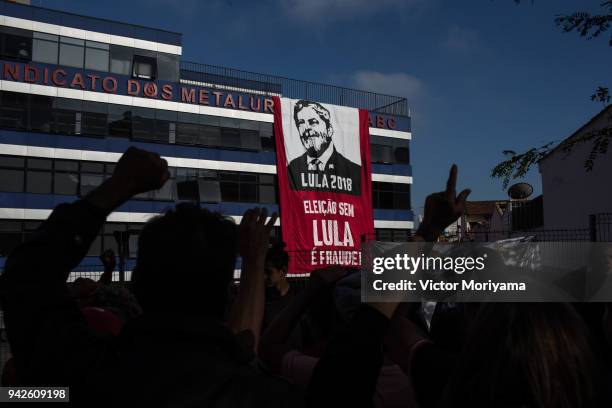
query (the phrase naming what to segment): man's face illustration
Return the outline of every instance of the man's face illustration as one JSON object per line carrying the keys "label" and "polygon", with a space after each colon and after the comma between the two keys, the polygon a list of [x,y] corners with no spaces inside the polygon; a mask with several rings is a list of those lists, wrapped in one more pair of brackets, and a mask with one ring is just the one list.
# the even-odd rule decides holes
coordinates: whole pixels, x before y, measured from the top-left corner
{"label": "man's face illustration", "polygon": [[297,114],[296,124],[299,132],[301,141],[309,156],[317,158],[321,156],[329,146],[331,141],[331,136],[329,136],[326,123],[310,105],[300,110]]}

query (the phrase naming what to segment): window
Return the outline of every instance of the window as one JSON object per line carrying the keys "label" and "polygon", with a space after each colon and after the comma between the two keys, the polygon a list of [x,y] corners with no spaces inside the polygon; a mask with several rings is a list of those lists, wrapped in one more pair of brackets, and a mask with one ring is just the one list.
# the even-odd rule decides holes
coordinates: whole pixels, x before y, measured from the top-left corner
{"label": "window", "polygon": [[93,136],[106,136],[107,132],[107,104],[87,101],[83,101],[81,121],[81,130],[84,135]]}
{"label": "window", "polygon": [[260,185],[259,188],[259,202],[262,203],[276,203],[276,191],[275,186],[271,185]]}
{"label": "window", "polygon": [[219,146],[221,135],[221,128],[217,127],[205,125],[201,127],[201,132],[200,136],[198,140],[198,144],[204,146],[213,146],[211,147]]}
{"label": "window", "polygon": [[28,108],[28,95],[19,93],[9,92],[3,92],[0,110],[0,127],[18,130],[27,130],[28,116],[27,112]]}
{"label": "window", "polygon": [[131,65],[133,57],[133,49],[131,48],[115,45],[110,45],[110,72],[117,74],[124,75],[131,75]]}
{"label": "window", "polygon": [[376,229],[375,231],[376,235],[376,239],[379,241],[394,242],[406,242],[411,235],[409,230],[401,229]]}
{"label": "window", "polygon": [[33,33],[32,56],[32,60],[38,62],[57,65],[58,61],[58,52],[59,48],[58,41],[58,36],[49,34],[35,32]]}
{"label": "window", "polygon": [[2,27],[2,56],[5,58],[21,60],[27,61],[31,60],[32,48],[32,35],[31,31],[23,30],[10,27]]}
{"label": "window", "polygon": [[372,182],[373,203],[373,207],[383,209],[393,209],[393,184],[384,182]]}
{"label": "window", "polygon": [[220,120],[219,124],[222,128],[226,128],[239,129],[241,126],[241,120],[233,118],[224,117],[220,117],[219,120]]}
{"label": "window", "polygon": [[56,171],[61,171],[78,172],[79,168],[78,162],[76,161],[56,160],[55,163],[55,167]]}
{"label": "window", "polygon": [[244,149],[255,150],[259,151],[261,147],[260,144],[260,140],[258,131],[241,129],[240,134],[241,142],[240,147]]}
{"label": "window", "polygon": [[72,135],[81,133],[81,116],[82,102],[83,101],[65,98],[55,98],[53,102],[54,128],[57,133]]}
{"label": "window", "polygon": [[395,159],[396,163],[407,164],[409,164],[409,148],[407,147],[396,147],[395,150]]}
{"label": "window", "polygon": [[157,79],[167,81],[174,82],[178,82],[179,76],[179,56],[177,55],[161,53],[161,52],[157,54],[157,63],[159,71],[159,74]]}
{"label": "window", "polygon": [[176,130],[177,112],[164,110],[156,110],[155,113],[156,122],[155,125],[155,140],[166,143],[174,143],[176,140]]}
{"label": "window", "polygon": [[204,115],[199,115],[199,120],[201,125],[200,132],[201,130],[200,136],[198,140],[198,144],[204,146],[219,146],[219,142],[221,133],[221,129],[219,127],[219,117]]}
{"label": "window", "polygon": [[241,202],[257,202],[258,178],[257,174],[247,173],[241,173],[239,177],[240,183],[240,195],[239,197]]}
{"label": "window", "polygon": [[53,161],[50,159],[43,159],[31,158],[27,160],[27,166],[30,171],[30,169],[39,170],[51,170],[53,166]]}
{"label": "window", "polygon": [[54,193],[64,195],[77,195],[78,191],[79,177],[78,173],[54,173]]}
{"label": "window", "polygon": [[221,136],[219,145],[222,147],[237,148],[241,148],[241,139],[240,130],[231,128],[221,128]]}
{"label": "window", "polygon": [[371,159],[373,163],[397,164],[409,164],[409,152],[408,141],[404,140],[378,136],[370,136],[371,146]]}
{"label": "window", "polygon": [[377,229],[375,231],[377,241],[392,242],[393,239],[392,230],[388,229]]}
{"label": "window", "polygon": [[30,129],[34,131],[49,133],[54,133],[53,125],[54,125],[52,105],[53,105],[53,99],[52,97],[37,95],[30,95],[29,111],[30,123]]}
{"label": "window", "polygon": [[261,122],[259,124],[259,133],[261,141],[261,150],[268,151],[275,151],[275,142],[273,132],[273,123]]}
{"label": "window", "polygon": [[141,55],[134,55],[133,62],[133,66],[132,75],[137,78],[144,79],[154,79],[157,77],[156,66],[156,61],[154,57]]}
{"label": "window", "polygon": [[91,162],[82,162],[81,165],[81,170],[82,172],[91,173],[95,173],[100,174],[104,173],[104,165],[103,163]]}
{"label": "window", "polygon": [[83,68],[84,58],[84,45],[85,41],[80,39],[76,39],[67,37],[60,37],[60,42],[59,65],[62,65],[79,68]]}
{"label": "window", "polygon": [[373,208],[388,209],[403,209],[410,210],[410,185],[404,184],[380,182],[372,182]]}
{"label": "window", "polygon": [[10,169],[0,168],[0,191],[5,192],[23,192],[24,188],[24,170]]}
{"label": "window", "polygon": [[132,133],[132,116],[131,107],[128,106],[110,104],[107,106],[108,110],[107,124],[108,122],[108,133],[110,136],[125,137],[129,138]]}
{"label": "window", "polygon": [[102,43],[91,41],[86,41],[85,68],[93,70],[100,71],[108,72],[109,68],[109,44]]}
{"label": "window", "polygon": [[14,168],[23,169],[25,166],[25,160],[23,157],[7,156],[0,156],[0,167]]}
{"label": "window", "polygon": [[276,183],[275,176],[269,175],[259,174],[259,203],[276,203]]}
{"label": "window", "polygon": [[221,192],[220,185],[219,181],[213,180],[208,180],[204,179],[198,181],[199,187],[200,201],[202,202],[217,203],[221,201]]}
{"label": "window", "polygon": [[392,146],[377,144],[371,144],[371,161],[374,163],[394,163],[393,152],[393,148]]}
{"label": "window", "polygon": [[256,150],[260,150],[259,126],[258,122],[246,120],[242,120],[240,123],[240,139],[241,137],[240,147],[245,149]]}
{"label": "window", "polygon": [[238,173],[224,172],[219,173],[221,196],[223,201],[232,201],[236,202],[240,201],[240,197],[239,178]]}
{"label": "window", "polygon": [[404,209],[409,210],[411,206],[410,205],[410,185],[406,184],[394,184],[394,198],[393,209]]}
{"label": "window", "polygon": [[200,126],[199,124],[200,120],[199,115],[195,114],[179,112],[178,115],[177,131],[176,138],[177,143],[186,144],[196,144],[200,137]]}
{"label": "window", "polygon": [[132,111],[133,112],[132,121],[132,135],[134,139],[141,140],[150,141],[155,139],[155,110],[150,109],[134,107]]}
{"label": "window", "polygon": [[52,173],[43,171],[32,171],[28,170],[26,174],[26,192],[31,193],[37,193],[48,194],[52,192]]}

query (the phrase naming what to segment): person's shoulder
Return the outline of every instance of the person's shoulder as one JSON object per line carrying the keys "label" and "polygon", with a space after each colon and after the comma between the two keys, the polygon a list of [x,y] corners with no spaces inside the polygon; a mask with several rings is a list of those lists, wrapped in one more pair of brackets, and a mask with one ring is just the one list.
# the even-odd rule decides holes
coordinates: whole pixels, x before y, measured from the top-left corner
{"label": "person's shoulder", "polygon": [[340,153],[339,151],[335,150],[336,159],[336,163],[345,167],[351,168],[351,167],[355,168],[355,167],[359,169],[360,165],[353,162]]}
{"label": "person's shoulder", "polygon": [[300,167],[305,167],[306,163],[306,153],[303,154],[295,158],[289,163],[289,167],[293,168]]}

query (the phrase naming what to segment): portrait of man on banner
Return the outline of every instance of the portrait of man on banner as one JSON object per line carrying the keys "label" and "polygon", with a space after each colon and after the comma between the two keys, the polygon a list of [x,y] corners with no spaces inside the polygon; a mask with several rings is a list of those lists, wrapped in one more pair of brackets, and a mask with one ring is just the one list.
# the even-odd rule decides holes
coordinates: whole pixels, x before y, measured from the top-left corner
{"label": "portrait of man on banner", "polygon": [[[358,131],[353,135],[345,135],[341,133],[341,127],[334,123],[334,119],[329,110],[319,103],[302,100],[298,100],[292,107],[293,113],[293,120],[299,139],[288,141],[294,144],[294,151],[301,154],[295,158],[288,157],[288,175],[291,188],[297,190],[332,192],[354,195],[361,195],[361,164],[359,158],[359,136]],[[344,155],[351,153],[352,159]]]}

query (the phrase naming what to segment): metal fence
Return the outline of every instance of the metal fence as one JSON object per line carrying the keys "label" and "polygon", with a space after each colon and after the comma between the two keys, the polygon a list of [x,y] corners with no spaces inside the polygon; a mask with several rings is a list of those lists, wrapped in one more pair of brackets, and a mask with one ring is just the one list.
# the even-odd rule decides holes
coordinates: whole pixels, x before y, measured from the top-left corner
{"label": "metal fence", "polygon": [[181,61],[180,66],[181,80],[193,81],[208,84],[219,85],[238,90],[251,90],[270,95],[282,95],[289,98],[313,100],[319,102],[351,107],[367,109],[371,112],[408,117],[410,113],[406,98],[359,90],[314,82],[299,80],[278,76],[245,71],[231,68],[185,61]]}
{"label": "metal fence", "polygon": [[509,224],[507,229],[499,229],[495,230],[483,229],[473,229],[466,231],[458,230],[444,237],[443,240],[452,241],[462,241],[491,242],[505,239],[525,237],[538,242],[582,242],[586,241],[595,242],[612,242],[612,213],[602,213],[589,216],[589,224],[588,228],[549,229],[541,228],[526,229],[516,228],[518,223]]}
{"label": "metal fence", "polygon": [[612,213],[602,213],[598,214],[590,215],[589,220],[590,240],[596,242],[612,242]]}

